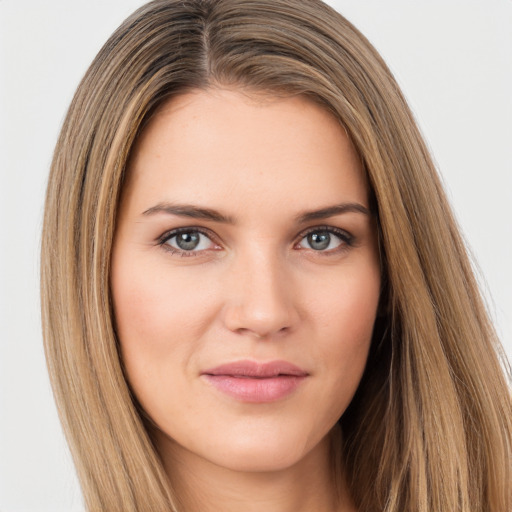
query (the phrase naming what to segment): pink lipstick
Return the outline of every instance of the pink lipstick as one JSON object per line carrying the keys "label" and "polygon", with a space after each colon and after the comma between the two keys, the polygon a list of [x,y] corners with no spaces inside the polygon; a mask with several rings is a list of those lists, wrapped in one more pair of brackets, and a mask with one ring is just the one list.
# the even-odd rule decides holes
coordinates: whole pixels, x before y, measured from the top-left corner
{"label": "pink lipstick", "polygon": [[300,368],[285,361],[275,361],[264,363],[260,363],[248,360],[244,360],[221,365],[204,371],[201,374],[209,383],[222,392],[241,401],[255,403],[262,403],[276,401],[284,398],[291,394],[307,377],[308,373]]}

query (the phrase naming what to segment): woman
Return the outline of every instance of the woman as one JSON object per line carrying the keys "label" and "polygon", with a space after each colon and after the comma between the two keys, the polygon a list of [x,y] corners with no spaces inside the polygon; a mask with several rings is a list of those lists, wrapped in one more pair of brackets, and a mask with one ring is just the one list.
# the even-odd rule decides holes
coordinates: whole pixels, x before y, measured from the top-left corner
{"label": "woman", "polygon": [[461,239],[429,156],[403,98],[388,69],[364,37],[336,12],[316,1],[157,1],[140,9],[118,29],[97,56],[76,93],[56,148],[48,190],[43,241],[43,316],[48,363],[61,413],[89,510],[358,510],[501,511],[511,509],[511,397],[499,358],[499,344],[485,313]]}

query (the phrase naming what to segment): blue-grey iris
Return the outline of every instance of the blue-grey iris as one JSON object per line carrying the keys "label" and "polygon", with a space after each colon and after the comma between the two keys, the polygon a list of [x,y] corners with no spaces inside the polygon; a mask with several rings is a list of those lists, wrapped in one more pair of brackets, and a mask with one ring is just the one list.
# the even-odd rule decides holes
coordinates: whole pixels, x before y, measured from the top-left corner
{"label": "blue-grey iris", "polygon": [[184,232],[176,235],[176,244],[181,250],[188,251],[193,250],[199,245],[200,239],[200,233],[194,232]]}
{"label": "blue-grey iris", "polygon": [[326,249],[329,245],[331,240],[331,236],[329,232],[323,231],[325,232],[320,232],[310,233],[307,237],[308,242],[311,248],[315,250],[322,250]]}

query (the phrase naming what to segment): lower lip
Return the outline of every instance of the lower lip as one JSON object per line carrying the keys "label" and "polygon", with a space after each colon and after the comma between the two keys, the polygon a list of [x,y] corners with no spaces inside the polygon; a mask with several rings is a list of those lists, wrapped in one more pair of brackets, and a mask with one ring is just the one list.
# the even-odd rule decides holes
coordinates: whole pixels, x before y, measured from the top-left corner
{"label": "lower lip", "polygon": [[293,393],[306,377],[304,376],[290,376],[284,375],[266,378],[235,377],[224,375],[203,375],[210,384],[225,394],[241,401],[253,403],[264,403],[276,401],[285,398]]}

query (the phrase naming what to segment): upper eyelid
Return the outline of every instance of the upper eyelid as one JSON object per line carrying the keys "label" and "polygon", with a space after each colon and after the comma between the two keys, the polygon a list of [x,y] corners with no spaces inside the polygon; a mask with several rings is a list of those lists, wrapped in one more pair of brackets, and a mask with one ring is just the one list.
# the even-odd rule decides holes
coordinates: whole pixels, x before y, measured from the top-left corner
{"label": "upper eyelid", "polygon": [[319,231],[327,231],[335,234],[339,236],[344,236],[347,238],[353,239],[354,237],[350,232],[344,229],[332,226],[324,225],[319,226],[314,226],[307,229],[301,232],[297,237],[297,239],[301,239],[311,233]]}

